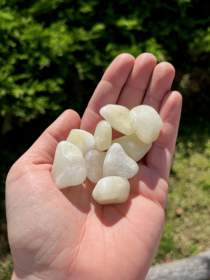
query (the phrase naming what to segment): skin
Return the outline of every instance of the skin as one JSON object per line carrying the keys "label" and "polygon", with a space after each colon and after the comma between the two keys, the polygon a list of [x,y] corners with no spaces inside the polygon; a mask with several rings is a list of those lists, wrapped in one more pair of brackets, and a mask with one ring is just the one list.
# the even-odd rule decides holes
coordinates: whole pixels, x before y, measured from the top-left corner
{"label": "skin", "polygon": [[[106,280],[113,279],[118,280],[144,279],[151,265],[161,238],[164,222],[164,209],[166,201],[168,188],[167,184],[177,135],[181,109],[182,99],[180,93],[170,91],[171,86],[175,73],[173,66],[166,62],[158,63],[153,55],[145,53],[134,59],[130,54],[120,54],[109,66],[97,87],[81,120],[77,113],[71,110],[65,111],[40,137],[32,146],[12,167],[8,175],[6,183],[6,203],[9,240],[15,267],[12,279],[34,279],[68,280],[73,279],[80,280]],[[163,127],[158,138],[149,152],[139,164],[139,173],[130,180],[131,187],[130,196],[126,203],[102,206],[93,200],[92,195],[94,184],[87,180],[81,185],[60,190],[55,187],[50,173],[57,144],[61,141],[66,139],[71,129],[83,129],[94,134],[96,125],[102,118],[99,113],[100,108],[108,104],[120,104],[130,109],[142,103],[153,107],[158,111],[163,121]],[[115,132],[113,137],[118,137],[119,133]]]}

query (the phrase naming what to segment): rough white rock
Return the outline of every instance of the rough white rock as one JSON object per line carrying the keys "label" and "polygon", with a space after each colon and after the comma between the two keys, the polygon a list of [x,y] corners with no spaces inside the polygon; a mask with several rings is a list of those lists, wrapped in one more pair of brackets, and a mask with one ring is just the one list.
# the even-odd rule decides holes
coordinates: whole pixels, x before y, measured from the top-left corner
{"label": "rough white rock", "polygon": [[126,135],[129,135],[133,133],[133,129],[129,118],[129,113],[130,111],[125,107],[120,105],[116,105],[110,104],[105,106],[100,109],[100,113],[103,118],[110,123],[111,126],[116,130]]}
{"label": "rough white rock", "polygon": [[136,136],[135,132],[134,134],[128,136],[124,136],[116,139],[111,142],[114,143],[119,143],[123,148],[127,155],[135,161],[137,162],[144,157],[145,154],[149,151],[152,146],[152,143],[146,144],[148,143],[144,143]]}
{"label": "rough white rock", "polygon": [[122,177],[114,176],[109,176],[111,177],[106,177],[99,180],[93,191],[92,195],[95,200],[100,204],[104,204],[103,205],[107,204],[124,203],[128,198],[129,197],[130,185],[127,179]]}
{"label": "rough white rock", "polygon": [[90,133],[86,131],[78,129],[72,129],[66,141],[67,141],[73,144],[78,147],[81,151],[84,157],[89,151],[94,149],[95,147],[95,143],[94,136]]}
{"label": "rough white rock", "polygon": [[88,152],[85,158],[86,165],[87,169],[87,176],[90,181],[94,183],[97,183],[103,176],[103,165],[106,154],[105,152],[101,152],[96,150],[92,150]]}
{"label": "rough white rock", "polygon": [[137,163],[127,155],[120,144],[114,142],[108,150],[104,161],[103,170],[103,177],[112,176],[117,176],[124,177],[128,179],[131,178],[136,175],[139,169],[139,167]]}
{"label": "rough white rock", "polygon": [[86,178],[87,174],[87,171],[85,162],[84,158],[80,149],[73,144],[66,141],[61,141],[57,146],[56,150],[52,169],[51,174],[57,188],[61,189],[66,187],[78,185],[84,182]]}
{"label": "rough white rock", "polygon": [[110,124],[106,121],[103,120],[99,122],[97,126],[94,134],[95,144],[95,148],[100,151],[102,151],[106,150],[110,147],[112,138],[112,129]]}
{"label": "rough white rock", "polygon": [[130,120],[135,133],[142,142],[146,143],[150,143],[154,141],[158,138],[160,131],[162,127],[162,121],[159,115],[156,111],[156,110],[149,106],[145,105],[141,105],[134,108],[130,111]]}

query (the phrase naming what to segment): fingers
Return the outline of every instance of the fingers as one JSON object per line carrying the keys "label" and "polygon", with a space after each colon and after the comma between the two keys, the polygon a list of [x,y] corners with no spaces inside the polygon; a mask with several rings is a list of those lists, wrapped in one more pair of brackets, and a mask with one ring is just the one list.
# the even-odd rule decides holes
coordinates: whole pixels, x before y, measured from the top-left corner
{"label": "fingers", "polygon": [[146,91],[152,75],[152,73],[157,63],[157,61],[155,57],[151,54],[147,53],[143,53],[137,57],[134,66],[124,87],[121,93],[117,103],[130,109],[141,104],[143,100]]}
{"label": "fingers", "polygon": [[72,129],[79,129],[80,125],[80,118],[78,114],[74,111],[72,110],[67,110],[57,118],[55,122],[48,127],[44,132],[32,146],[24,155],[27,159],[28,163],[39,164],[52,164],[54,158],[55,152],[57,145],[60,141],[66,140],[69,134]]}
{"label": "fingers", "polygon": [[148,153],[146,157],[146,165],[151,169],[155,170],[160,176],[162,178],[167,181],[169,176],[171,165],[173,154],[177,136],[180,118],[181,113],[182,99],[181,94],[175,91],[173,92],[169,92],[165,97],[161,105],[160,112],[160,116],[163,122],[163,126],[158,139],[154,142],[152,147]]}
{"label": "fingers", "polygon": [[151,80],[149,85],[144,99],[143,102],[144,105],[148,105],[152,107],[158,112],[159,112],[160,106],[163,99],[165,95],[171,88],[172,83],[175,75],[175,71],[173,67],[170,63],[164,62],[162,62],[156,66],[153,72]]}
{"label": "fingers", "polygon": [[94,135],[95,128],[98,123],[102,118],[99,113],[100,109],[104,106],[108,104],[115,104],[117,101],[121,91],[133,67],[134,63],[134,57],[129,54],[121,54],[114,60],[108,68],[103,76],[101,81],[98,85],[93,95],[83,116],[81,125],[81,129],[88,131]]}

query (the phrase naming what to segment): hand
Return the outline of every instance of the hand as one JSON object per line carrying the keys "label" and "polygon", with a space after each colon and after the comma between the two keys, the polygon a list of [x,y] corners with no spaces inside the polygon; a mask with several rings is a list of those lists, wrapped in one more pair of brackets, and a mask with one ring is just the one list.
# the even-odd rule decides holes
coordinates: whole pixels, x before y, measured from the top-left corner
{"label": "hand", "polygon": [[[167,185],[180,117],[182,99],[180,93],[169,91],[174,77],[174,68],[168,63],[164,62],[156,65],[156,60],[153,55],[145,53],[140,55],[136,60],[129,54],[121,54],[112,62],[95,91],[81,121],[77,113],[71,110],[65,111],[40,137],[34,144],[13,166],[8,175],[6,185],[6,202],[9,240],[15,267],[12,280],[27,279],[68,280],[73,279],[80,280],[105,280],[144,279],[151,265],[161,238],[164,222],[164,210],[168,189]],[[66,139],[71,129],[80,128],[93,133],[98,122],[102,119],[98,111],[103,105],[116,103],[125,106],[130,109],[141,104],[150,105],[158,111],[163,121],[163,126],[159,138],[154,142],[150,151],[139,164],[140,168],[138,174],[130,180],[131,187],[130,196],[126,203],[102,206],[95,202],[92,197],[92,192],[94,185],[88,179],[81,185],[60,190],[55,187],[51,175],[51,170],[56,147],[59,142]]]}

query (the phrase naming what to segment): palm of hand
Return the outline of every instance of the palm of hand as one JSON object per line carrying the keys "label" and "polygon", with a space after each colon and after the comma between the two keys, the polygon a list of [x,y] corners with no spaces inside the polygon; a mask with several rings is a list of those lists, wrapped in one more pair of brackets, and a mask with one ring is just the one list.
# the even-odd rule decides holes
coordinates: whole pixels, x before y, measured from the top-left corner
{"label": "palm of hand", "polygon": [[[148,54],[141,55],[135,60],[127,54],[116,58],[106,72],[95,92],[83,117],[81,124],[78,115],[72,111],[67,111],[54,123],[49,127],[25,155],[18,160],[12,168],[7,178],[7,211],[9,239],[15,265],[14,279],[22,278],[27,279],[62,279],[144,279],[151,264],[160,241],[164,222],[164,209],[167,192],[167,182],[176,138],[181,106],[181,99],[178,93],[169,92],[174,75],[174,71],[171,65],[167,63],[162,63],[157,66],[154,57]],[[140,168],[138,174],[130,180],[131,190],[128,202],[121,204],[101,206],[92,199],[93,184],[87,179],[82,185],[64,189],[61,191],[56,188],[52,180],[50,173],[56,146],[59,141],[65,140],[71,129],[80,127],[93,133],[97,124],[101,119],[98,112],[101,107],[110,103],[117,103],[131,108],[143,103],[155,107],[160,114],[164,124],[161,134],[144,160],[139,163]],[[29,278],[32,274],[35,278]]]}

